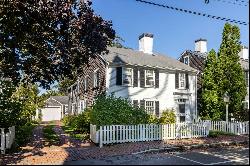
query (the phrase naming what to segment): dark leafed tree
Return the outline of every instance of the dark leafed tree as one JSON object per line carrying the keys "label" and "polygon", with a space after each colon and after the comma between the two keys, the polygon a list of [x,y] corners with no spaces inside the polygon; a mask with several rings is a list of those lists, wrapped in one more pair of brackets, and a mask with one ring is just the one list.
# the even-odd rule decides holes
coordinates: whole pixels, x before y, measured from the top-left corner
{"label": "dark leafed tree", "polygon": [[112,28],[112,23],[104,20],[99,16],[95,15],[91,7],[91,2],[85,3],[83,1],[73,0],[9,0],[0,2],[0,72],[1,76],[11,78],[15,84],[22,82],[37,83],[42,87],[48,89],[51,84],[65,77],[72,78],[74,73],[81,73],[83,64],[87,63],[90,57],[94,58],[102,54],[107,52],[107,45],[111,45],[115,37],[115,32]]}
{"label": "dark leafed tree", "polygon": [[222,41],[218,54],[218,58],[219,67],[222,71],[222,75],[218,81],[218,83],[220,87],[219,93],[221,100],[221,109],[224,113],[222,119],[225,119],[225,105],[223,101],[223,96],[226,91],[228,92],[230,97],[229,110],[229,116],[232,112],[234,118],[241,120],[245,118],[241,116],[240,117],[242,110],[243,112],[243,107],[242,100],[243,102],[247,93],[246,85],[244,77],[244,73],[240,63],[240,59],[239,55],[238,55],[241,49],[240,40],[240,30],[237,26],[226,23],[224,27],[223,33],[222,36]]}

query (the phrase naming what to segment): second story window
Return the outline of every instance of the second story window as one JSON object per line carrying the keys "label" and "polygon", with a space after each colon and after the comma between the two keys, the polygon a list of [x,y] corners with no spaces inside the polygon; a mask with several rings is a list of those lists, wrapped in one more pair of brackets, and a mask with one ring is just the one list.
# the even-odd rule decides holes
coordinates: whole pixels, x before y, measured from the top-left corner
{"label": "second story window", "polygon": [[154,86],[154,80],[155,82],[154,77],[154,71],[152,70],[145,70],[145,83],[146,81],[145,85],[148,87],[150,87]]}
{"label": "second story window", "polygon": [[86,76],[84,80],[84,91],[87,91],[88,89],[88,76]]}
{"label": "second story window", "polygon": [[132,68],[123,68],[123,85],[127,85],[131,86],[132,84],[133,72]]}
{"label": "second story window", "polygon": [[189,65],[189,57],[187,56],[185,57],[184,58],[184,64]]}
{"label": "second story window", "polygon": [[96,70],[94,73],[93,79],[94,83],[93,85],[94,87],[98,87],[99,85],[99,70]]}
{"label": "second story window", "polygon": [[184,73],[180,73],[179,76],[179,86],[182,90],[183,89],[186,87],[185,82],[185,74]]}

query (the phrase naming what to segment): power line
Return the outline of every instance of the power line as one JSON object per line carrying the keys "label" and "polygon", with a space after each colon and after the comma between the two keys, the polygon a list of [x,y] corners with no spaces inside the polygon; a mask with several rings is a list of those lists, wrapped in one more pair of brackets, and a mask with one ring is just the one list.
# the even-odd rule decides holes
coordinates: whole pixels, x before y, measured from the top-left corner
{"label": "power line", "polygon": [[187,13],[201,16],[210,18],[219,20],[233,23],[244,25],[248,25],[249,23],[242,21],[232,19],[223,17],[215,16],[204,13],[197,12],[189,10],[178,8],[166,5],[155,3],[151,1],[139,0],[135,0],[142,3],[143,3],[152,5],[166,8],[173,10],[174,10]]}
{"label": "power line", "polygon": [[[245,4],[249,2],[241,1],[236,1],[222,0],[212,0],[215,1],[221,2],[225,3],[237,5],[244,6],[248,6],[248,4]],[[209,0],[205,0],[205,3],[208,4],[209,2]],[[237,2],[239,3],[236,3]]]}

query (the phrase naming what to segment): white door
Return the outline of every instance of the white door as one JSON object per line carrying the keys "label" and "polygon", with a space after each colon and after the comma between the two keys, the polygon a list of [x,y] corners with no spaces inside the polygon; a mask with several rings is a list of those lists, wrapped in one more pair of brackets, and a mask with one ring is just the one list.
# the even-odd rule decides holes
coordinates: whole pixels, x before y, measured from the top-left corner
{"label": "white door", "polygon": [[50,121],[57,120],[61,120],[61,107],[48,107],[41,109],[42,117],[42,121]]}

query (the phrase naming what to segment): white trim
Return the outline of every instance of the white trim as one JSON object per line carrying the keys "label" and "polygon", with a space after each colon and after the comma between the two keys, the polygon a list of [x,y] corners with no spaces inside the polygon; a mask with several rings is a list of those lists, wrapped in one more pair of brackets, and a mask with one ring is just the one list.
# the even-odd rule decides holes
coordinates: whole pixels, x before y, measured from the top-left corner
{"label": "white trim", "polygon": [[[155,71],[150,69],[146,69],[145,68],[144,73],[145,79],[144,77],[145,81],[145,87],[155,87]],[[147,79],[146,74],[147,72],[145,71],[153,71],[153,80],[154,82],[152,86],[151,85],[147,85],[146,82],[146,77]]]}
{"label": "white trim", "polygon": [[[183,63],[185,64],[189,66],[190,62],[190,57],[187,55],[183,57]],[[186,57],[188,59],[188,63],[186,64],[185,61]]]}
{"label": "white trim", "polygon": [[[133,79],[134,75],[134,71],[132,67],[127,67],[123,66],[122,69],[122,86],[133,86],[133,82],[134,80]],[[124,84],[124,75],[125,69],[131,69],[131,84]]]}
{"label": "white trim", "polygon": [[[93,75],[93,86],[94,88],[99,87],[99,81],[97,77],[97,74],[99,70],[99,68],[98,68],[94,70]],[[96,79],[96,80],[95,81],[95,79]]]}

